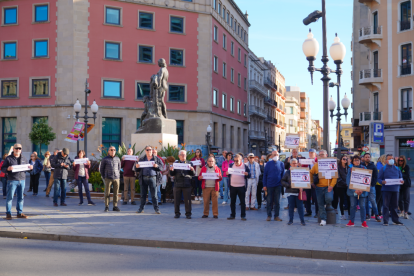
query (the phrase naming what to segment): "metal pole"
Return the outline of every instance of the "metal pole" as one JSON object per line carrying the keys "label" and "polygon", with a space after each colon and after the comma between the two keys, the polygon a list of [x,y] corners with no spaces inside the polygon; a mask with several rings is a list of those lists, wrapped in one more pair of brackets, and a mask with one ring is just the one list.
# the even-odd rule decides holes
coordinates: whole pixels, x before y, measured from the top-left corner
{"label": "metal pole", "polygon": [[85,129],[84,134],[85,132],[84,139],[84,144],[85,158],[87,158],[87,128],[88,118],[87,114],[88,114],[87,108],[88,106],[87,97],[88,93],[86,92],[87,88],[87,86],[86,85],[85,94],[85,114],[84,119],[85,125]]}
{"label": "metal pole", "polygon": [[[341,137],[341,128],[340,130],[341,124],[341,115],[342,115],[340,111],[341,110],[340,105],[340,74],[337,74],[337,79],[338,83],[337,88],[337,116],[338,134],[338,146],[337,157],[340,161],[341,159],[342,154],[341,150],[342,148]],[[338,69],[340,69],[340,62],[337,66]]]}
{"label": "metal pole", "polygon": [[[78,120],[79,118],[79,112],[75,112],[76,114],[75,119]],[[77,141],[77,154],[79,151],[79,138]]]}
{"label": "metal pole", "polygon": [[325,146],[328,151],[328,156],[330,156],[329,140],[329,112],[328,108],[329,94],[329,90],[328,86],[330,81],[329,74],[330,70],[327,64],[329,60],[327,53],[327,44],[326,21],[326,9],[325,0],[322,0],[322,21],[323,43],[323,54],[322,59],[323,65],[322,70],[323,78],[321,79],[323,82],[323,121],[324,133],[323,142]]}

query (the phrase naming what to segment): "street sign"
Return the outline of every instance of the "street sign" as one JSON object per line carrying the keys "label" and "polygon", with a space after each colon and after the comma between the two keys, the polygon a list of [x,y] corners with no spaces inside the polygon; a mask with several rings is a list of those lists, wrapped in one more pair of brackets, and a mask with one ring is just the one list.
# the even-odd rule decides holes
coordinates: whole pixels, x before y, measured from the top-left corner
{"label": "street sign", "polygon": [[384,124],[382,123],[371,123],[371,127],[372,143],[384,143]]}
{"label": "street sign", "polygon": [[369,147],[367,146],[365,146],[361,149],[366,152],[369,151]]}

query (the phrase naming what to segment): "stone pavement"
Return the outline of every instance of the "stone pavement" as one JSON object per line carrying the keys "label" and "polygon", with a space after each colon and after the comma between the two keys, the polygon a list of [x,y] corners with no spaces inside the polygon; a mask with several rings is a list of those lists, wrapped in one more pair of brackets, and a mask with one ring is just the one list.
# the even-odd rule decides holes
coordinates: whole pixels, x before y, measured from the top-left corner
{"label": "stone pavement", "polygon": [[[391,225],[387,227],[373,220],[367,221],[369,229],[360,227],[359,211],[355,219],[356,227],[345,227],[348,221],[338,220],[338,224],[321,227],[315,218],[306,218],[306,226],[300,226],[299,214],[295,213],[294,224],[288,227],[288,211],[283,209],[287,204],[287,199],[281,199],[281,214],[282,222],[267,222],[265,208],[258,211],[247,211],[247,221],[240,221],[240,207],[238,206],[236,220],[229,221],[230,205],[221,205],[222,200],[219,200],[219,219],[213,219],[211,211],[208,219],[202,219],[203,204],[193,204],[193,219],[188,220],[182,215],[180,219],[173,219],[174,211],[173,204],[167,203],[160,206],[161,215],[155,215],[152,205],[147,205],[143,214],[136,214],[138,206],[119,204],[121,212],[103,212],[104,207],[103,200],[95,200],[96,206],[78,206],[79,199],[76,197],[68,198],[66,202],[68,206],[53,207],[51,198],[46,198],[43,191],[36,197],[26,192],[24,212],[30,219],[0,220],[0,236],[21,237],[47,239],[72,240],[68,237],[78,237],[79,241],[99,243],[99,238],[107,238],[104,243],[116,243],[118,239],[124,239],[121,244],[128,244],[128,241],[139,240],[135,245],[142,245],[220,251],[263,254],[271,254],[329,259],[382,260],[414,260],[414,222],[412,218],[400,220],[406,225],[402,226]],[[45,188],[44,182],[42,178],[40,192]],[[5,206],[5,200],[0,198],[0,206]],[[13,216],[15,216],[15,200],[13,200]],[[181,211],[184,215],[184,207],[182,203]],[[37,234],[54,234],[43,236]],[[190,244],[197,244],[197,248]]]}

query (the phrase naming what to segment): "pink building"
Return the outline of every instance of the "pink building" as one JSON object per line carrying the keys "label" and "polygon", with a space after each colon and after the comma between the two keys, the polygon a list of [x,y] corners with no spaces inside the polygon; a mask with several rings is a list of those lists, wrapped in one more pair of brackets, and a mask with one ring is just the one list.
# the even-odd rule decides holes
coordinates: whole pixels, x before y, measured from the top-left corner
{"label": "pink building", "polygon": [[208,124],[213,128],[211,144],[228,150],[246,152],[248,131],[247,108],[247,66],[249,21],[233,0],[213,0],[200,4],[190,0],[174,1],[153,0],[142,3],[137,1],[91,0],[64,1],[58,0],[47,2],[32,0],[17,0],[13,1],[0,1],[1,15],[0,41],[1,47],[0,80],[1,84],[0,105],[2,154],[15,142],[22,142],[25,154],[39,149],[27,138],[32,126],[40,117],[47,117],[58,138],[42,150],[67,147],[74,153],[77,145],[63,141],[74,122],[73,105],[78,98],[83,105],[86,78],[92,92],[89,96],[89,105],[94,100],[100,106],[95,127],[89,134],[88,148],[95,152],[98,145],[130,144],[130,137],[140,124],[140,117],[143,110],[143,97],[148,95],[150,77],[158,71],[158,59],[165,58],[170,75],[169,82],[170,87],[165,99],[168,110],[168,117],[177,120],[177,131],[180,143],[186,143],[190,149],[206,145],[205,136]]}

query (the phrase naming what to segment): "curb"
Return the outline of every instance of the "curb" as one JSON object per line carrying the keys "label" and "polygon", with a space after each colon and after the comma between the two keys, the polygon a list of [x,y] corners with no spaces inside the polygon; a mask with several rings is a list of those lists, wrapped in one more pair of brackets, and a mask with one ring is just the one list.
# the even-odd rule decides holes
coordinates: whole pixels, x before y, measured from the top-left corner
{"label": "curb", "polygon": [[66,235],[22,232],[0,231],[0,237],[7,238],[32,239],[39,240],[59,241],[101,244],[119,245],[166,248],[191,250],[212,251],[230,253],[252,254],[281,256],[305,258],[318,259],[369,262],[382,262],[405,261],[414,261],[414,250],[406,253],[367,254],[363,253],[357,253],[342,251],[328,251],[301,249],[263,247],[250,246],[230,245],[190,242],[182,242],[149,240],[135,239],[113,238],[85,236]]}

